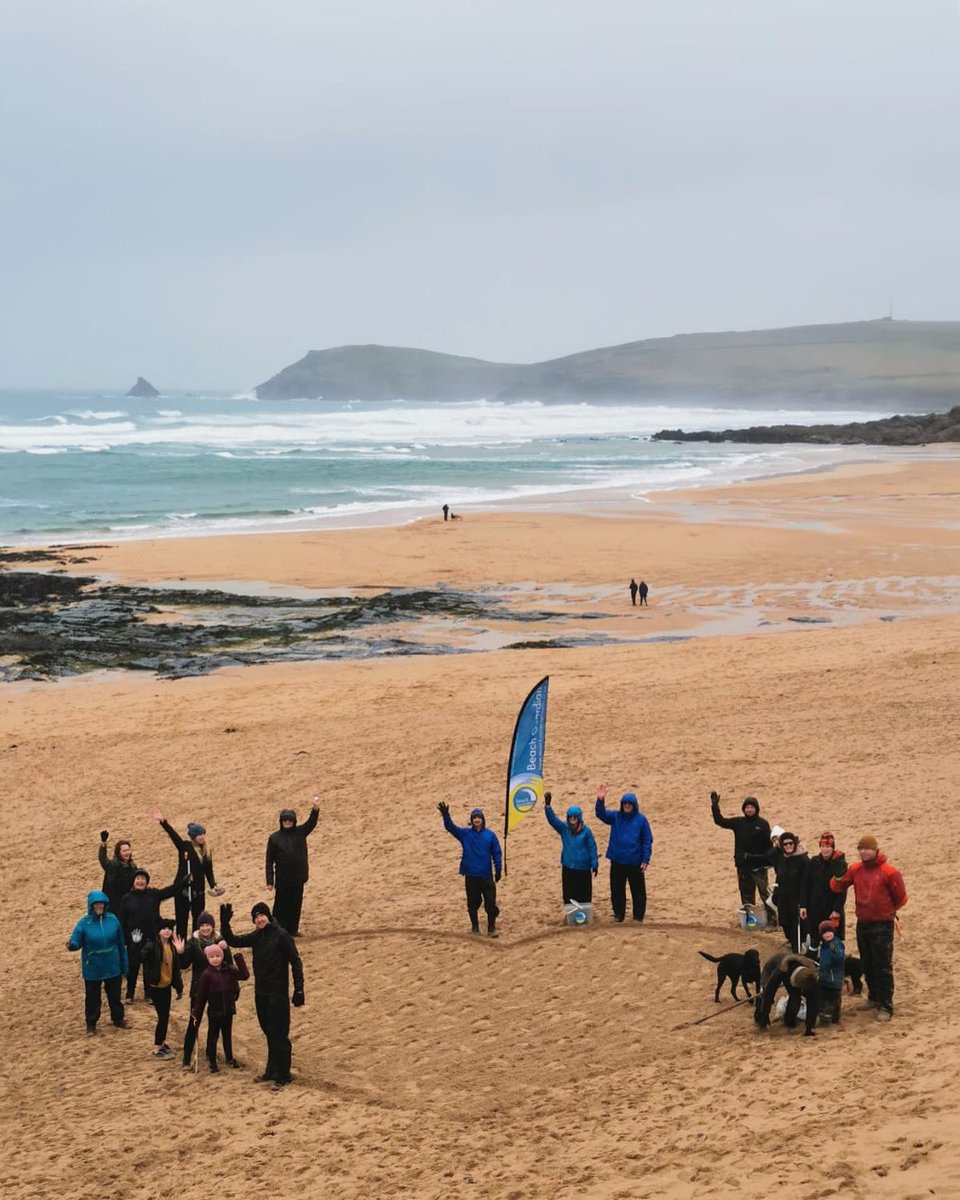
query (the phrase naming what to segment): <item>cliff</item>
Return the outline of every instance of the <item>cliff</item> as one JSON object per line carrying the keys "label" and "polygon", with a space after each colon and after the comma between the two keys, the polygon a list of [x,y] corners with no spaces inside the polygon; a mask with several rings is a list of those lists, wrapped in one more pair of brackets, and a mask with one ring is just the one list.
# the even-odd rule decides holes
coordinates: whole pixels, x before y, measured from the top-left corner
{"label": "cliff", "polygon": [[760,426],[737,430],[686,432],[679,430],[664,430],[654,434],[652,440],[693,442],[782,443],[801,443],[855,445],[884,445],[891,446],[920,445],[937,442],[960,442],[960,405],[945,413],[920,415],[898,415],[884,419],[838,425],[794,425]]}
{"label": "cliff", "polygon": [[347,346],[311,352],[257,387],[261,399],[311,398],[374,400],[401,398],[424,401],[477,399],[726,401],[761,406],[776,400],[810,406],[865,405],[917,411],[952,404],[960,393],[960,322],[918,322],[881,320],[834,325],[804,326],[762,331],[690,334],[632,342],[532,364],[498,363],[416,349],[379,346]]}

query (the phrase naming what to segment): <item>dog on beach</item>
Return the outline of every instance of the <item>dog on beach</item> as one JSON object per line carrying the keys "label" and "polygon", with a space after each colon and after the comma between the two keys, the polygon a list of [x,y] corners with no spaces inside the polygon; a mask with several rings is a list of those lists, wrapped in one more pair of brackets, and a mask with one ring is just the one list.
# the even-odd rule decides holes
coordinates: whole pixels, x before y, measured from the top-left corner
{"label": "dog on beach", "polygon": [[759,952],[754,948],[742,953],[728,953],[718,958],[702,951],[698,952],[700,956],[717,965],[717,983],[715,993],[715,1002],[720,1002],[720,991],[725,979],[730,981],[732,997],[736,1000],[740,999],[737,993],[737,985],[742,982],[747,998],[751,998],[749,983],[759,985],[761,973]]}
{"label": "dog on beach", "polygon": [[863,988],[863,970],[860,959],[855,956],[848,956],[845,958],[844,969],[845,983],[849,981],[850,989],[854,995],[861,995]]}

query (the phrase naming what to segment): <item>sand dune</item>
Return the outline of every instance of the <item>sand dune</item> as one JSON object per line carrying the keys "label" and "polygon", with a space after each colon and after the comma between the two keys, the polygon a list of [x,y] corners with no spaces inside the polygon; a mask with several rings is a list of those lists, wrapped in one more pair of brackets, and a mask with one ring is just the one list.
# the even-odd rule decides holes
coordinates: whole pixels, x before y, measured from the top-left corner
{"label": "sand dune", "polygon": [[[960,1159],[951,1130],[959,1098],[960,1025],[951,993],[960,763],[960,616],[943,616],[671,644],[260,668],[174,683],[122,676],[1,694],[2,821],[9,862],[0,886],[9,924],[2,987],[7,1050],[0,1060],[7,1142],[0,1169],[4,1197],[164,1199],[206,1185],[228,1200],[262,1192],[285,1196],[700,1198],[775,1194],[797,1200],[836,1196],[902,1200],[960,1195]],[[175,868],[172,846],[147,816],[158,805],[178,827],[203,819],[242,930],[251,903],[263,898],[262,847],[283,805],[306,811],[315,786],[323,799],[305,905],[306,1006],[293,1014],[295,1086],[275,1096],[250,1082],[264,1055],[249,983],[243,987],[235,1041],[248,1070],[212,1077],[151,1059],[151,1009],[130,1007],[131,1029],[84,1037],[78,961],[61,948],[98,874],[97,830],[133,837],[136,858],[165,883]],[[695,952],[779,947],[778,935],[739,932],[730,836],[710,822],[709,793],[716,786],[732,810],[748,792],[809,844],[828,825],[848,852],[868,829],[903,871],[910,896],[896,950],[897,1014],[885,1027],[848,997],[841,1026],[806,1040],[779,1027],[756,1035],[748,1006],[713,1005],[714,969]],[[656,836],[645,925],[610,923],[604,868],[597,882],[598,924],[585,932],[560,925],[558,840],[537,812],[510,839],[499,942],[469,938],[454,843],[434,808],[444,798],[460,820],[475,802],[500,813],[506,751],[518,702],[535,679],[552,674],[546,771],[558,805],[591,803],[596,782],[637,789]],[[905,554],[911,573],[954,574],[957,538],[903,520],[903,537],[884,525],[883,506],[926,506],[940,479],[918,497],[889,475],[882,502],[872,483],[859,485],[857,529],[832,565],[840,579],[864,578],[885,555]],[[718,533],[696,525],[732,584],[804,578],[807,564],[835,553],[815,533],[771,529],[757,542],[720,523]],[[619,534],[621,558],[639,544],[669,545],[691,581],[699,570],[673,521],[597,522],[598,580],[608,581]],[[564,545],[571,579],[589,577],[592,543],[582,541],[583,519],[525,518],[549,533],[549,578],[560,578]],[[370,580],[369,535],[340,533],[324,544],[345,547],[312,574],[351,585]],[[498,540],[485,524],[469,559],[474,577],[507,580],[519,524]],[[279,578],[280,547],[247,541],[246,578]],[[213,542],[206,555],[218,578],[238,577],[236,548]],[[150,549],[130,546],[102,555],[113,571],[149,564]],[[180,1046],[187,1001],[174,1006],[171,1043]],[[161,545],[145,577],[162,575],[173,549]],[[196,576],[201,564],[183,548],[181,574]],[[796,487],[783,485],[778,502],[799,503]],[[285,577],[312,575],[288,557]],[[436,535],[411,527],[408,544]]]}

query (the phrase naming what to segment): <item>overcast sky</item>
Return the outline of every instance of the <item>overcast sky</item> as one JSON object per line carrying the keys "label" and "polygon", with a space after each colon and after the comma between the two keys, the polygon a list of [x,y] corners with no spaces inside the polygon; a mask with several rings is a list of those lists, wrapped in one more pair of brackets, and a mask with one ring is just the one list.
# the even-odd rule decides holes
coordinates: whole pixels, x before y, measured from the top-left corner
{"label": "overcast sky", "polygon": [[250,388],[312,348],[373,341],[504,360],[533,361],[596,346],[679,332],[853,320],[884,315],[892,295],[897,317],[960,319],[960,21],[956,0],[217,0],[4,0],[0,10],[0,386],[127,386],[141,372],[162,388]]}

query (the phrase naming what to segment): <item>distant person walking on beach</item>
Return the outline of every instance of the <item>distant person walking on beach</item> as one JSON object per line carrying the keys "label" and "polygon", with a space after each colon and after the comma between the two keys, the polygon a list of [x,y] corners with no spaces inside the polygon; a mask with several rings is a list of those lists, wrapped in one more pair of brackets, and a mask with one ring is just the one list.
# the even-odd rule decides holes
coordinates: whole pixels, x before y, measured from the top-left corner
{"label": "distant person walking on beach", "polygon": [[641,606],[648,606],[647,596],[649,592],[649,588],[647,584],[644,580],[641,580],[638,586],[640,601]]}
{"label": "distant person walking on beach", "polygon": [[103,891],[91,891],[88,895],[88,914],[78,922],[66,944],[68,951],[81,951],[81,970],[85,991],[85,1018],[87,1035],[94,1035],[101,1013],[101,989],[105,990],[113,1024],[119,1028],[128,1028],[121,996],[122,976],[127,973],[127,953],[122,929],[118,918],[108,911],[108,897]]}
{"label": "distant person walking on beach", "polygon": [[275,890],[273,914],[277,923],[293,937],[298,937],[304,888],[309,876],[307,839],[317,825],[320,803],[319,795],[314,795],[311,811],[304,825],[298,826],[296,814],[292,809],[283,809],[279,815],[279,828],[268,838],[265,863],[266,883],[269,892]]}
{"label": "distant person walking on beach", "polygon": [[632,901],[632,916],[634,921],[643,922],[646,909],[645,873],[650,862],[653,838],[648,820],[640,811],[636,795],[632,792],[623,792],[618,810],[605,808],[606,785],[602,784],[597,790],[595,811],[597,818],[611,827],[606,857],[610,862],[610,891],[614,920],[623,923],[626,911],[626,888],[629,883]]}
{"label": "distant person walking on beach", "polygon": [[289,1037],[290,1019],[290,973],[293,978],[292,1005],[300,1008],[305,1002],[303,966],[295,942],[271,916],[270,907],[261,901],[253,906],[250,914],[255,927],[249,935],[235,935],[231,929],[232,905],[221,905],[220,913],[223,938],[231,947],[252,947],[255,1004],[258,1021],[267,1041],[267,1061],[263,1073],[255,1078],[255,1082],[272,1082],[274,1090],[279,1090],[293,1081],[290,1073],[292,1049]]}
{"label": "distant person walking on beach", "polygon": [[857,922],[856,931],[858,950],[867,984],[868,997],[864,1007],[877,1009],[877,1020],[889,1021],[893,1014],[894,976],[893,967],[894,932],[897,913],[908,901],[902,874],[878,850],[878,842],[875,836],[868,834],[860,838],[857,845],[860,861],[851,864],[840,878],[830,878],[829,885],[832,892],[842,895],[850,885],[854,887]]}
{"label": "distant person walking on beach", "polygon": [[492,938],[497,938],[496,920],[500,911],[497,905],[496,883],[501,880],[502,860],[500,843],[495,833],[487,829],[483,810],[477,806],[471,810],[469,827],[458,827],[450,818],[449,804],[441,802],[436,806],[442,817],[445,829],[461,843],[462,851],[459,872],[464,877],[466,900],[473,935],[479,935],[479,910],[482,902],[487,918],[487,935]]}
{"label": "distant person walking on beach", "polygon": [[106,847],[109,837],[108,830],[101,830],[100,835],[100,844],[98,854],[100,864],[104,871],[102,889],[109,898],[110,910],[115,916],[119,916],[120,901],[131,890],[137,866],[133,859],[131,843],[124,838],[116,842],[112,857],[108,857]]}
{"label": "distant person walking on beach", "polygon": [[595,838],[589,827],[584,824],[582,810],[579,806],[570,806],[567,810],[565,823],[554,812],[552,806],[552,792],[544,793],[544,813],[547,821],[562,839],[561,868],[563,902],[592,903],[592,882],[598,871],[598,854]]}
{"label": "distant person walking on beach", "polygon": [[205,884],[209,883],[212,896],[219,896],[223,890],[217,886],[214,874],[212,853],[206,839],[206,829],[201,823],[189,822],[187,828],[188,840],[183,839],[158,811],[151,815],[162,827],[178,851],[177,891],[175,897],[176,928],[179,938],[187,937],[189,916],[195,931],[199,915],[206,907]]}
{"label": "distant person walking on beach", "polygon": [[760,807],[756,798],[749,796],[742,802],[742,817],[725,817],[721,814],[719,792],[713,791],[710,796],[713,822],[722,828],[730,829],[734,834],[734,861],[736,869],[741,904],[745,906],[754,904],[758,892],[768,913],[776,925],[776,912],[770,900],[770,890],[767,871],[771,841],[770,824],[760,816]]}
{"label": "distant person walking on beach", "polygon": [[633,578],[631,578],[629,588],[632,605],[636,605],[638,589],[637,581]]}
{"label": "distant person walking on beach", "polygon": [[450,510],[449,505],[445,503],[442,507],[443,517],[446,522],[449,518],[449,514]]}

